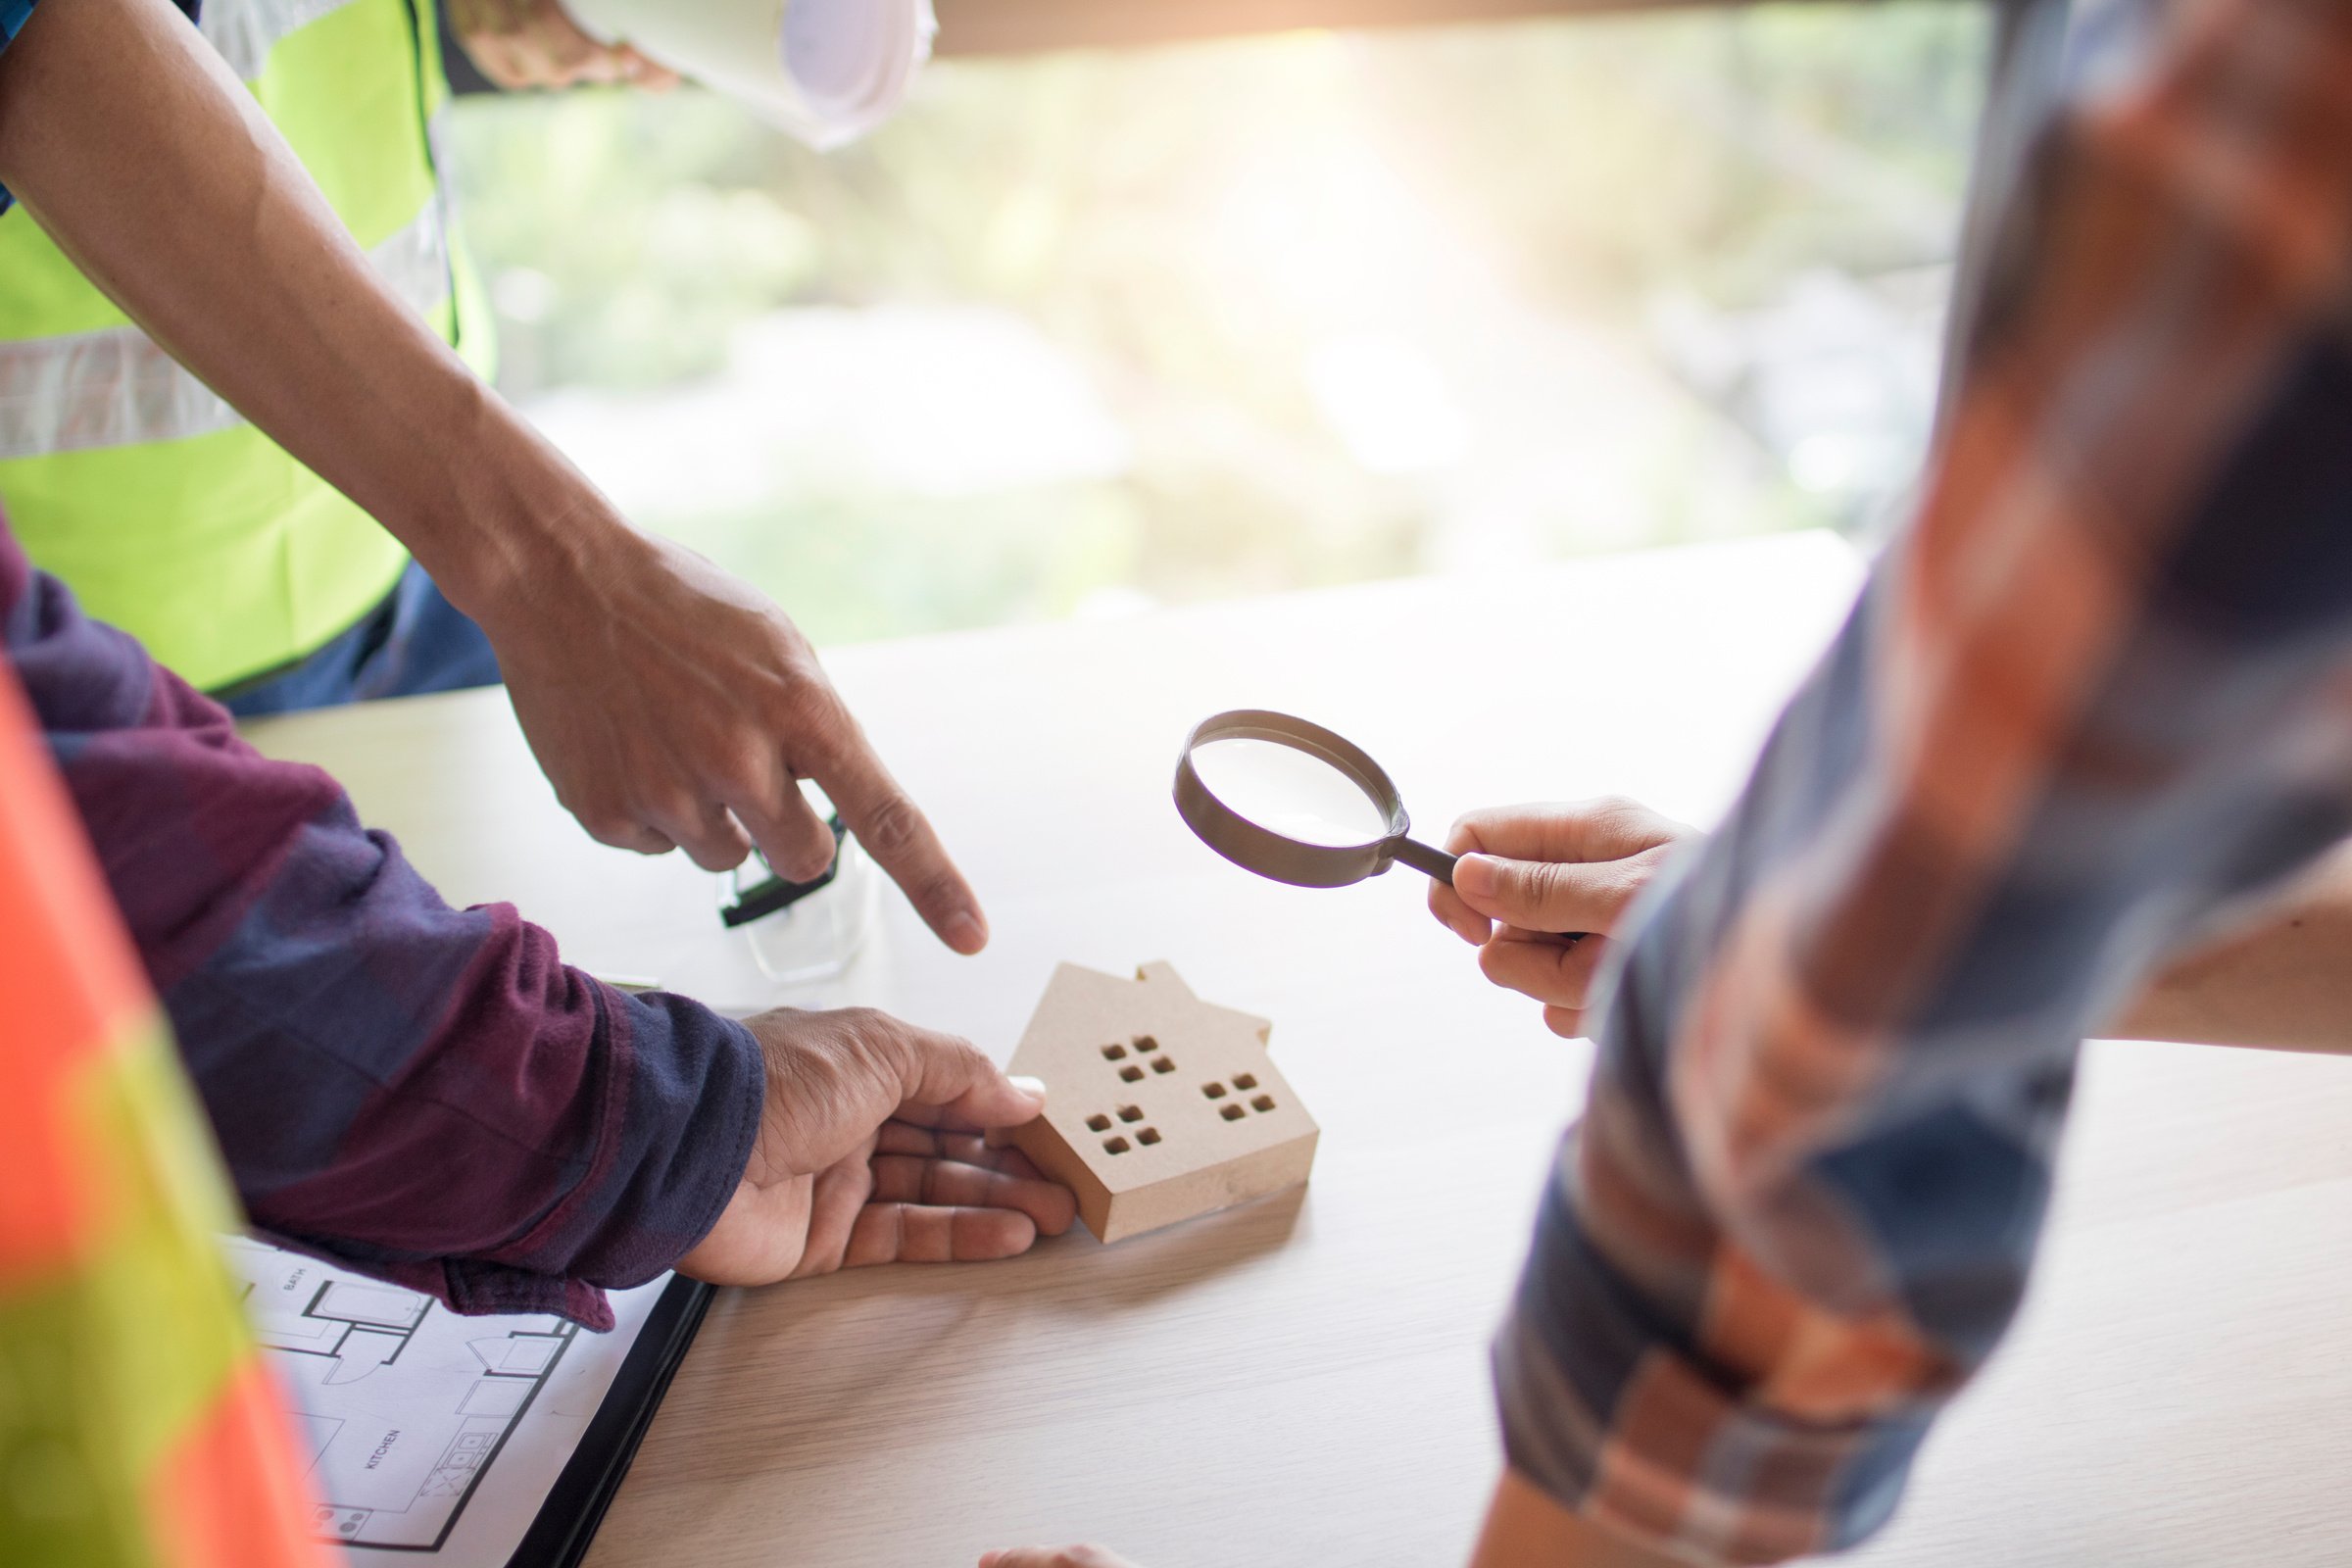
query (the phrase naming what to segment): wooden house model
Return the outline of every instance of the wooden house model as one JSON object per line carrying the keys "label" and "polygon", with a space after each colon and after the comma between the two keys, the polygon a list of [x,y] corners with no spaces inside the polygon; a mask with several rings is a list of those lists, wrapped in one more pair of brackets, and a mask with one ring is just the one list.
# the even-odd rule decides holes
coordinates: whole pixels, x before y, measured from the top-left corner
{"label": "wooden house model", "polygon": [[1301,1184],[1308,1176],[1320,1129],[1270,1060],[1268,1020],[1201,1002],[1164,962],[1144,965],[1132,980],[1068,964],[1059,965],[1011,1060],[1009,1071],[1042,1078],[1049,1094],[1044,1113],[1008,1135],[1043,1172],[1075,1192],[1081,1217],[1101,1242],[1113,1242]]}

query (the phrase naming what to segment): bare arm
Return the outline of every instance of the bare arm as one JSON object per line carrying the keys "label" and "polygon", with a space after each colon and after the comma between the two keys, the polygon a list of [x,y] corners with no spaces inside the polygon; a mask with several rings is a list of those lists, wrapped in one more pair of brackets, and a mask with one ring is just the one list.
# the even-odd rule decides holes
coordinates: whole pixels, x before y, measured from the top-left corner
{"label": "bare arm", "polygon": [[786,876],[813,877],[832,856],[832,835],[803,802],[796,780],[814,777],[942,937],[967,953],[986,941],[977,903],[923,817],[882,767],[791,621],[767,600],[679,548],[635,532],[575,468],[488,388],[380,281],[279,135],[211,48],[167,0],[48,0],[0,57],[0,177],[75,262],[145,330],[256,424],[382,522],[490,635],[524,730],[563,802],[598,839],[654,854],[679,845],[712,869],[738,863],[755,840]]}
{"label": "bare arm", "polygon": [[2254,927],[2188,953],[2169,965],[2108,1032],[2123,1038],[2228,1044],[2352,1054],[2352,844],[2338,847],[2289,887]]}
{"label": "bare arm", "polygon": [[1577,1515],[1507,1467],[1502,1472],[1468,1568],[1689,1568],[1688,1560],[1634,1544]]}
{"label": "bare arm", "polygon": [[374,272],[292,153],[226,66],[166,0],[62,0],[37,7],[17,44],[0,57],[0,176],[75,264],[153,337],[273,438],[392,529],[466,609],[490,599],[561,529],[589,533],[618,521],[583,497],[584,483],[493,396]]}
{"label": "bare arm", "polygon": [[[1563,1036],[1583,1033],[1588,991],[1618,917],[1680,844],[1698,839],[1692,831],[1628,800],[1605,800],[1500,808],[1472,813],[1458,821],[1446,847],[1467,857],[1450,887],[1433,883],[1429,905],[1440,920],[1480,950],[1481,966],[1493,981],[1544,1003],[1546,1022]],[[2158,973],[2147,990],[2105,1032],[2118,1037],[2352,1054],[2352,842],[2346,842],[2284,889],[2252,924],[2183,955]],[[1554,932],[1591,932],[1580,942],[1565,945]]]}

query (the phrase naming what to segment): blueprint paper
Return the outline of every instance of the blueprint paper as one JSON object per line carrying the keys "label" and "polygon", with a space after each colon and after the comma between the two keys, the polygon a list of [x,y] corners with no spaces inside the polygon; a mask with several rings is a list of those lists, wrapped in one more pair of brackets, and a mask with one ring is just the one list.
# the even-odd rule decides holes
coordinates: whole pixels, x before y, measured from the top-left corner
{"label": "blueprint paper", "polygon": [[228,1238],[225,1250],[256,1334],[293,1408],[295,1433],[312,1496],[314,1534],[342,1544],[354,1568],[505,1568],[609,1390],[670,1276],[610,1297],[617,1324],[611,1334],[590,1334],[551,1313],[460,1317],[429,1298],[246,1238]]}

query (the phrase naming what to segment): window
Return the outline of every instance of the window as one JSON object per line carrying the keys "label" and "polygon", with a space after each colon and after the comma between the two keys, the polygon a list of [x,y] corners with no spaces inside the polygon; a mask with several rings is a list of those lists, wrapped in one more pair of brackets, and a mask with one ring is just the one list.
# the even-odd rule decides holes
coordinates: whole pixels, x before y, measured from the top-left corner
{"label": "window", "polygon": [[712,95],[596,92],[464,101],[454,118],[453,159],[466,230],[501,318],[504,388],[639,521],[695,546],[772,593],[821,642],[1058,616],[1809,525],[1866,528],[1897,499],[1920,459],[1990,29],[1985,7],[1904,3],[1790,6],[1286,35],[1118,51],[935,62],[902,117],[864,143],[825,156],[794,146]]}

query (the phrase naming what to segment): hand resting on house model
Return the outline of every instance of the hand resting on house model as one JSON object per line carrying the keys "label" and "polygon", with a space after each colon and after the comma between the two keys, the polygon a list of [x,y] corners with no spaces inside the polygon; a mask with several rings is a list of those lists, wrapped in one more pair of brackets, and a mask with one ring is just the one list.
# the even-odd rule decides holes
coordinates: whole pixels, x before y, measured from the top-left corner
{"label": "hand resting on house model", "polygon": [[717,1284],[759,1284],[891,1261],[967,1261],[1010,1256],[1026,1250],[1039,1234],[1059,1235],[1074,1221],[1076,1201],[1067,1190],[1044,1179],[1019,1151],[985,1149],[982,1131],[1025,1122],[1043,1110],[1044,1089],[1033,1079],[1010,1079],[970,1043],[865,1008],[824,1012],[777,1009],[744,1020],[763,1052],[767,1087],[760,1127],[742,1180],[714,1228],[676,1265],[682,1273]]}

